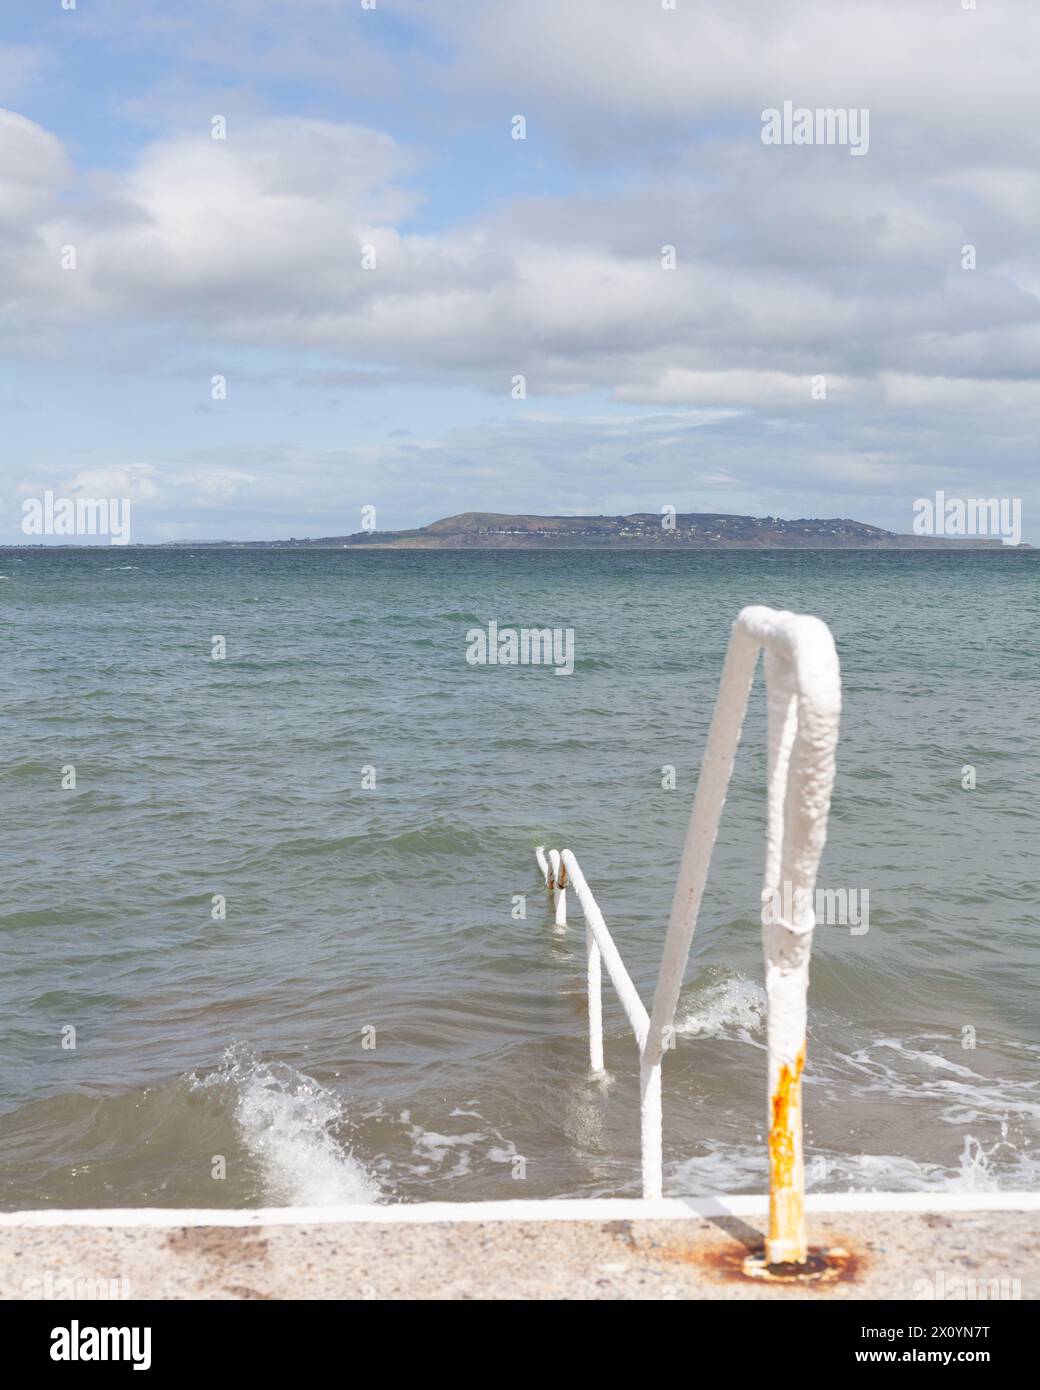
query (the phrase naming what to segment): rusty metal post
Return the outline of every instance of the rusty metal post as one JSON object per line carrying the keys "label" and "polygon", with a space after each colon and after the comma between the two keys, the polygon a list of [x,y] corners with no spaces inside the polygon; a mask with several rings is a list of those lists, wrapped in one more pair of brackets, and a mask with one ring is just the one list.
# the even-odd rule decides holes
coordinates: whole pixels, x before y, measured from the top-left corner
{"label": "rusty metal post", "polygon": [[767,1034],[768,1052],[770,1201],[765,1256],[766,1266],[805,1266],[809,1254],[804,1213],[804,1174],[801,1078],[805,1063],[809,963],[815,922],[814,899],[817,869],[826,834],[840,706],[840,677],[830,632],[817,620],[801,619],[788,643],[766,644],[764,659],[767,694],[768,744],[767,848],[762,891],[762,925],[768,1011]]}

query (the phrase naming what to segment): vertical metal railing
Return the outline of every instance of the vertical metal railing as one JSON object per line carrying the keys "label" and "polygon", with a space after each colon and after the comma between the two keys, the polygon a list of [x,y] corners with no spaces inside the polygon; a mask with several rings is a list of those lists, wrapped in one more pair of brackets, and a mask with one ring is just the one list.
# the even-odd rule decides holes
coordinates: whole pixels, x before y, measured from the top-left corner
{"label": "vertical metal railing", "polygon": [[761,898],[767,1001],[770,1210],[765,1260],[770,1264],[804,1264],[806,1257],[801,1081],[805,1058],[806,1000],[816,874],[824,845],[834,772],[841,699],[839,662],[830,630],[818,618],[760,607],[742,609],[733,625],[687,833],[652,1008],[648,1016],[573,853],[536,849],[536,858],[554,902],[556,926],[566,925],[566,886],[572,883],[586,921],[590,1065],[595,1073],[603,1070],[601,968],[604,964],[633,1029],[640,1055],[641,1143],[644,1198],[662,1195],[661,1071],[664,1054],[674,1035],[674,1018],[758,657],[764,649],[768,728],[768,781],[766,855]]}

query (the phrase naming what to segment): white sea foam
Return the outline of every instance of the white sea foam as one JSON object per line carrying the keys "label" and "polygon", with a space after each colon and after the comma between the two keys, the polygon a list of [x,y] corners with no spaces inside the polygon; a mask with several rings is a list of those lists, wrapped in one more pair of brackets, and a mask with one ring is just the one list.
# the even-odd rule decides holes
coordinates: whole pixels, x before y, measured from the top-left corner
{"label": "white sea foam", "polygon": [[[848,1056],[840,1056],[841,1066],[849,1068],[867,1083],[857,1088],[864,1094],[872,1092],[939,1103],[941,1117],[950,1123],[965,1124],[1012,1118],[1033,1122],[1040,1120],[1040,1098],[1030,1086],[1024,1086],[1019,1078],[985,1075],[963,1063],[955,1062],[939,1053],[891,1038],[882,1038]],[[848,1089],[847,1076],[842,1083]]]}
{"label": "white sea foam", "polygon": [[[432,1175],[443,1181],[465,1177],[474,1171],[474,1159],[479,1172],[486,1163],[502,1164],[511,1162],[517,1155],[516,1145],[493,1126],[451,1134],[447,1134],[427,1128],[413,1119],[409,1110],[400,1113],[399,1120],[411,1145],[412,1158],[403,1165],[412,1175],[428,1177]],[[451,1117],[471,1117],[483,1120],[479,1110],[455,1108]]]}
{"label": "white sea foam", "polygon": [[666,1190],[668,1194],[685,1194],[706,1195],[742,1192],[763,1192],[768,1186],[768,1171],[764,1145],[732,1147],[734,1146],[710,1144],[707,1152],[684,1160],[666,1178]]}
{"label": "white sea foam", "polygon": [[753,1042],[764,1030],[767,1008],[767,997],[763,986],[742,976],[732,976],[712,983],[703,988],[694,1004],[676,1026],[677,1034],[721,1038],[735,1035],[745,1042]]}
{"label": "white sea foam", "polygon": [[[1029,1151],[1017,1149],[1004,1137],[987,1148],[975,1136],[967,1135],[957,1159],[948,1165],[914,1160],[908,1156],[888,1154],[844,1154],[815,1150],[810,1141],[806,1147],[806,1190],[824,1193],[915,1192],[991,1192],[1004,1188],[1033,1190],[1040,1175],[1040,1163]],[[709,1146],[707,1152],[679,1162],[666,1178],[666,1191],[698,1195],[765,1191],[769,1182],[765,1144],[732,1146],[720,1144]],[[1000,1161],[1000,1180],[995,1168]]]}
{"label": "white sea foam", "polygon": [[220,1069],[196,1084],[204,1090],[228,1090],[234,1120],[244,1146],[259,1164],[267,1190],[267,1199],[273,1204],[318,1206],[372,1202],[380,1196],[378,1185],[358,1159],[343,1147],[334,1133],[345,1121],[342,1103],[332,1091],[285,1063],[265,1063],[249,1050],[237,1046],[226,1051]]}

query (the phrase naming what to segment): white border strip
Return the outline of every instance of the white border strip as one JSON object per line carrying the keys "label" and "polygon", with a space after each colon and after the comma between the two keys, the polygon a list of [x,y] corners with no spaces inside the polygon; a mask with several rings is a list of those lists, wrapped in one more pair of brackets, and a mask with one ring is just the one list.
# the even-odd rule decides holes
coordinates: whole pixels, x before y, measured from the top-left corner
{"label": "white border strip", "polygon": [[[737,1195],[655,1199],[564,1199],[337,1206],[242,1209],[183,1209],[169,1208],[53,1209],[0,1213],[0,1228],[122,1227],[155,1228],[276,1226],[318,1224],[425,1224],[441,1222],[658,1220],[695,1219],[717,1216],[764,1216],[768,1209],[768,1195]],[[862,1212],[939,1212],[1040,1211],[1040,1192],[912,1193],[807,1194],[806,1211],[812,1213],[852,1214]]]}

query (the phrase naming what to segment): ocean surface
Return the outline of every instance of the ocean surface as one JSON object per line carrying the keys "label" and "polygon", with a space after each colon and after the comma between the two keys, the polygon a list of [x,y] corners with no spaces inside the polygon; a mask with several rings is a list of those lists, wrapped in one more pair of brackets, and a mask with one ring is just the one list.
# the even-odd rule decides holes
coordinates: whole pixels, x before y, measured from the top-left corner
{"label": "ocean surface", "polygon": [[[574,900],[567,934],[555,933],[532,851],[537,843],[573,848],[646,1002],[652,994],[684,834],[731,620],[749,602],[815,613],[832,625],[842,663],[846,706],[822,887],[870,896],[868,926],[820,924],[813,952],[805,1099],[808,1182],[812,1190],[1037,1188],[1040,1038],[1037,1010],[1040,552],[430,553],[93,549],[0,550],[2,800],[0,934],[0,1203],[3,1207],[268,1204],[622,1195],[639,1193],[636,1047],[609,983],[604,990],[607,1078],[588,1075],[583,926]],[[764,843],[764,695],[757,682],[664,1073],[666,1194],[756,1191],[766,1188],[764,1008],[758,898]],[[497,624],[574,629],[574,670],[467,664],[467,630]]]}

